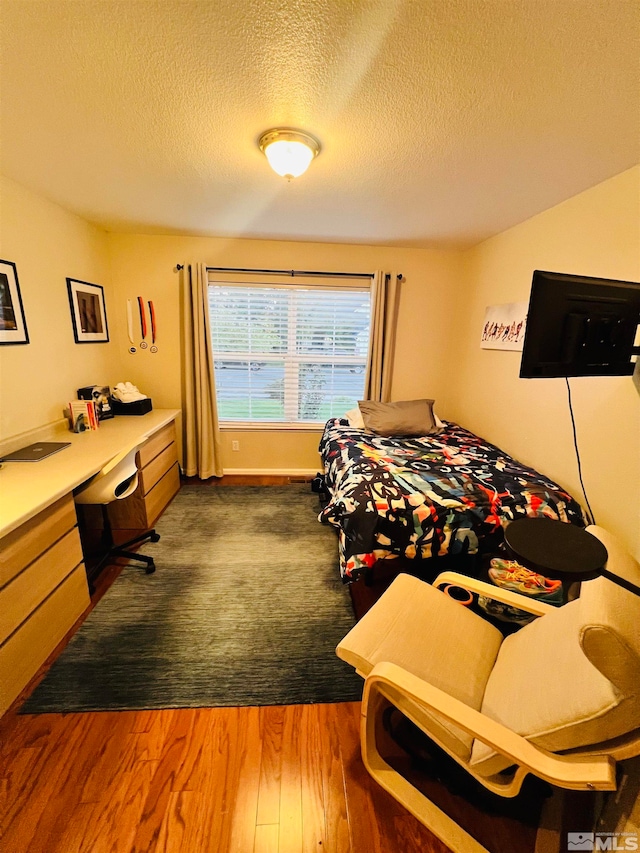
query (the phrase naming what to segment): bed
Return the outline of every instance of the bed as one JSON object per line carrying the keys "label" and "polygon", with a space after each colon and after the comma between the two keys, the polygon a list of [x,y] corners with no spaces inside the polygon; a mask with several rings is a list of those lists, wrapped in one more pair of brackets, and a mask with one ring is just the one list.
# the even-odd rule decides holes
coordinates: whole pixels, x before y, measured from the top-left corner
{"label": "bed", "polygon": [[378,435],[350,425],[345,418],[334,418],[326,422],[320,445],[328,501],[320,513],[319,520],[338,528],[340,569],[343,580],[349,582],[370,573],[376,561],[399,557],[424,561],[443,556],[464,556],[500,553],[504,527],[512,520],[526,516],[546,516],[585,527],[587,521],[581,506],[555,482],[517,461],[493,445],[453,422],[440,422],[438,434],[411,438]]}

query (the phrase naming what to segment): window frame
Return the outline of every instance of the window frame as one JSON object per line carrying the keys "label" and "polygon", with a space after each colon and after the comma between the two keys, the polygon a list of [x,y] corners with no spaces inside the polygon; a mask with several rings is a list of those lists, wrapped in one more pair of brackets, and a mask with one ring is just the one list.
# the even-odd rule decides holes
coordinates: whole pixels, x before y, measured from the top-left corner
{"label": "window frame", "polygon": [[[262,274],[244,274],[236,280],[231,279],[226,272],[224,276],[208,271],[208,288],[218,286],[243,288],[262,287],[266,289],[328,290],[359,291],[369,294],[369,345],[364,364],[364,382],[365,388],[371,347],[373,295],[373,277],[364,280],[351,278],[340,279],[319,277],[317,281],[293,281],[291,276],[273,276],[267,281]],[[317,432],[327,420],[307,421],[232,420],[219,418],[219,427],[221,431],[284,431]],[[295,351],[295,324],[288,323],[287,328],[294,350],[288,349],[286,353],[260,354],[260,361],[285,361],[285,376],[287,369],[287,355]],[[306,363],[328,363],[326,354],[301,353],[297,359]],[[249,362],[256,357],[256,353],[246,353],[233,351],[233,360]],[[362,356],[354,356],[345,355],[340,358],[340,363],[363,365]],[[216,353],[213,349],[214,373],[215,371]],[[294,407],[290,403],[289,412]],[[289,311],[293,310],[290,304]]]}

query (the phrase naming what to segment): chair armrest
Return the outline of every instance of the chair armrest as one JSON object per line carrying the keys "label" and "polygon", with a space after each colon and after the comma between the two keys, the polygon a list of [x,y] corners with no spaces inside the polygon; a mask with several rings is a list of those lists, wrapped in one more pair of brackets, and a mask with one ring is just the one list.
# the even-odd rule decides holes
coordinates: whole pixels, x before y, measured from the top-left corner
{"label": "chair armrest", "polygon": [[438,588],[451,584],[462,587],[471,592],[485,596],[505,604],[513,606],[537,616],[542,616],[558,609],[553,606],[534,598],[525,596],[459,573],[449,572],[443,572],[433,582],[433,586]]}
{"label": "chair armrest", "polygon": [[377,664],[365,680],[363,707],[367,707],[372,689],[382,687],[381,693],[425,732],[429,734],[412,715],[411,709],[401,702],[404,697],[424,707],[427,711],[436,713],[509,758],[515,764],[526,767],[542,779],[565,788],[576,789],[615,790],[615,762],[607,755],[591,756],[579,755],[567,756],[555,754],[536,746],[513,731],[397,665],[389,662],[382,662]]}

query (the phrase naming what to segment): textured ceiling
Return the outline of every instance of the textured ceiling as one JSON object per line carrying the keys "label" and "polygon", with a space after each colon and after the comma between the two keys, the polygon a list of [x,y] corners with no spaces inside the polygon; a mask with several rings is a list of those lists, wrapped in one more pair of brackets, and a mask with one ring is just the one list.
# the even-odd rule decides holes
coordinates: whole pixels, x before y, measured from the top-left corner
{"label": "textured ceiling", "polygon": [[[1,0],[1,172],[106,229],[411,246],[471,245],[640,162],[640,4],[635,0],[218,0],[211,2],[175,0]],[[306,175],[290,183],[272,173],[256,143],[261,132],[273,126],[297,126],[319,137],[323,150]]]}

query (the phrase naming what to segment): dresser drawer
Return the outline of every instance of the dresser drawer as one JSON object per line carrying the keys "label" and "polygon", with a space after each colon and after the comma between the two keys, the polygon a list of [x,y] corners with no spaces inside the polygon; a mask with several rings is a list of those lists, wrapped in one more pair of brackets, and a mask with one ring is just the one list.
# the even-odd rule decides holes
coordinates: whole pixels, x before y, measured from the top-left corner
{"label": "dresser drawer", "polygon": [[168,446],[176,441],[175,422],[171,422],[150,437],[139,449],[137,456],[138,468],[142,470],[146,466]]}
{"label": "dresser drawer", "polygon": [[0,540],[0,589],[48,548],[76,525],[76,514],[73,498],[69,494]]}
{"label": "dresser drawer", "polygon": [[25,623],[0,646],[0,715],[8,708],[51,654],[89,604],[88,590],[84,565],[79,565],[42,603]]}
{"label": "dresser drawer", "polygon": [[0,644],[6,640],[31,614],[52,591],[82,562],[83,558],[78,530],[73,528],[19,574],[0,591]]}

